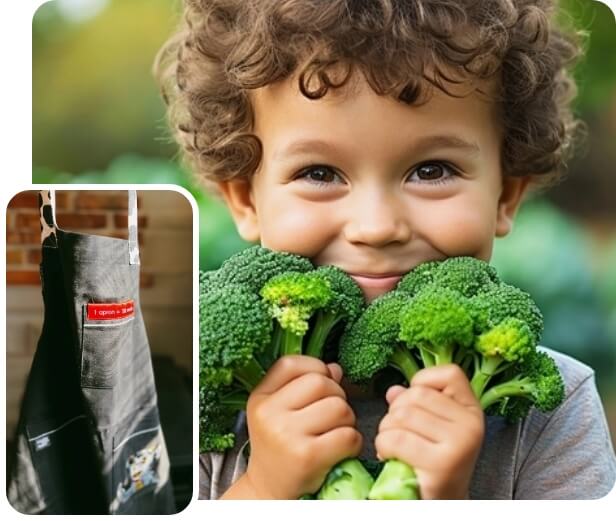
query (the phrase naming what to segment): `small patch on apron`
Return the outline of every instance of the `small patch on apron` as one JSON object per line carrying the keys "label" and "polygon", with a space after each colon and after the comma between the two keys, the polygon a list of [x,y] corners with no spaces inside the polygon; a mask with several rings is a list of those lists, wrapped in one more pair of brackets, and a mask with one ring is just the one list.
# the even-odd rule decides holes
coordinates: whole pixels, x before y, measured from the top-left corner
{"label": "small patch on apron", "polygon": [[43,436],[43,437],[35,439],[34,442],[34,447],[36,451],[39,451],[51,446],[51,441],[49,437],[50,436]]}
{"label": "small patch on apron", "polygon": [[120,303],[87,303],[87,320],[116,320],[134,316],[134,300],[130,300]]}
{"label": "small patch on apron", "polygon": [[155,485],[159,483],[158,467],[161,456],[162,447],[157,437],[144,448],[129,456],[126,460],[124,478],[122,482],[118,485],[116,497],[113,503],[115,507],[129,500],[133,495],[149,485]]}

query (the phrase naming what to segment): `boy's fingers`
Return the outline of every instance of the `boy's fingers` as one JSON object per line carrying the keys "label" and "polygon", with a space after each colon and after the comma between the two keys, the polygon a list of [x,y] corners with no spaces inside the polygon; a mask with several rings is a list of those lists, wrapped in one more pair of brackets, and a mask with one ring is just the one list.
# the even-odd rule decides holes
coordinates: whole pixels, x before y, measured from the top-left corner
{"label": "boy's fingers", "polygon": [[363,439],[361,433],[353,427],[347,426],[343,426],[324,433],[316,438],[317,449],[323,462],[327,462],[330,467],[346,458],[350,458],[358,456],[361,451]]}
{"label": "boy's fingers", "polygon": [[416,386],[424,386],[432,388],[443,393],[444,395],[449,396],[461,404],[467,406],[474,406],[478,404],[477,400],[474,395],[467,377],[461,368],[455,364],[446,364],[423,369],[417,372],[411,382],[411,387]]}
{"label": "boy's fingers", "polygon": [[330,378],[330,372],[326,365],[320,360],[316,358],[302,355],[286,355],[277,360],[267,372],[265,376],[253,391],[253,394],[272,394],[293,380],[307,373],[312,372],[324,375]]}
{"label": "boy's fingers", "polygon": [[423,468],[428,468],[434,465],[434,457],[436,444],[415,433],[401,429],[391,429],[379,433],[375,439],[375,449],[381,460],[398,459],[416,467]]}
{"label": "boy's fingers", "polygon": [[346,394],[340,385],[330,378],[329,374],[325,375],[314,372],[310,372],[301,375],[291,381],[282,388],[271,398],[277,403],[286,410],[300,410],[324,398],[331,396],[338,396],[341,400],[346,401]]}
{"label": "boy's fingers", "polygon": [[297,421],[302,422],[305,426],[301,430],[306,433],[313,435],[321,435],[336,428],[347,426],[352,428],[355,424],[356,420],[355,414],[344,398],[337,396],[329,396],[307,406],[296,414]]}
{"label": "boy's fingers", "polygon": [[337,383],[339,384],[342,378],[343,372],[343,371],[340,365],[336,363],[331,363],[326,365],[330,373],[331,378]]}
{"label": "boy's fingers", "polygon": [[400,394],[404,392],[407,388],[404,387],[400,385],[392,385],[387,391],[385,397],[388,404],[391,405],[391,404]]}

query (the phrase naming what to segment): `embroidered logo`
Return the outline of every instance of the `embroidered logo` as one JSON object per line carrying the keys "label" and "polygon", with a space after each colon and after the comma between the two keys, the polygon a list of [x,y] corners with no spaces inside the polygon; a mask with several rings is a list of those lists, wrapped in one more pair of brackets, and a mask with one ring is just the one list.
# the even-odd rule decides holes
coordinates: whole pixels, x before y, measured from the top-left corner
{"label": "embroidered logo", "polygon": [[130,300],[120,303],[87,303],[87,320],[116,320],[130,317],[134,315],[134,300]]}

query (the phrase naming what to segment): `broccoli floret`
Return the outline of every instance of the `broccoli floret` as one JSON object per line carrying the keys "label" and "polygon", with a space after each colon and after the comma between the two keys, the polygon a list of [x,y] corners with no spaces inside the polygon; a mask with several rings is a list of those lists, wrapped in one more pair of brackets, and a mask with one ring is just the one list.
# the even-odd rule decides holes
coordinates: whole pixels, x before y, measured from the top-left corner
{"label": "broccoli floret", "polygon": [[306,258],[291,253],[275,251],[259,246],[253,246],[239,252],[223,262],[220,268],[214,272],[209,281],[211,287],[233,284],[248,286],[256,295],[270,278],[286,272],[298,272],[302,273],[314,270],[312,263]]}
{"label": "broccoli floret", "polygon": [[418,292],[426,286],[433,283],[438,272],[441,261],[429,261],[420,264],[404,276],[399,282],[395,289],[410,296],[414,296]]}
{"label": "broccoli floret", "polygon": [[326,305],[317,310],[313,326],[311,328],[309,340],[305,350],[306,355],[321,358],[323,354],[323,349],[327,338],[338,323],[344,322],[345,330],[348,330],[360,315],[364,308],[365,302],[362,290],[353,279],[342,270],[334,266],[321,266],[314,272],[315,276],[322,278],[327,282],[331,290],[331,297]]}
{"label": "broccoli floret", "polygon": [[400,313],[403,307],[408,301],[408,297],[401,292],[393,291],[375,299],[366,309],[356,322],[346,331],[341,340],[339,351],[339,362],[347,378],[351,381],[356,383],[365,384],[378,372],[388,366],[392,366],[399,370],[409,382],[419,369],[418,364],[409,350],[399,341],[400,323]]}
{"label": "broccoli floret", "polygon": [[237,413],[246,407],[247,395],[244,391],[218,387],[212,388],[206,382],[200,384],[199,405],[199,452],[221,452],[233,447],[235,439],[233,429]]}
{"label": "broccoli floret", "polygon": [[500,282],[496,270],[486,262],[472,257],[453,257],[442,261],[431,261],[420,264],[402,278],[398,285],[397,289],[413,296],[430,284],[435,284],[457,291],[468,298]]}
{"label": "broccoli floret", "polygon": [[535,350],[534,336],[527,324],[518,318],[507,318],[494,327],[477,337],[474,345],[476,353],[475,360],[475,371],[471,380],[471,386],[476,396],[480,397],[491,378],[501,372],[513,363],[521,361]]}
{"label": "broccoli floret", "polygon": [[486,262],[472,257],[452,257],[440,263],[439,269],[435,278],[435,282],[439,285],[459,292],[466,297],[472,297],[500,283],[496,270]]}
{"label": "broccoli floret", "polygon": [[[343,320],[348,324],[354,321],[361,312],[364,303],[362,291],[353,280],[343,271],[332,266],[328,266],[306,273],[286,273],[273,277],[262,287],[261,296],[269,307],[269,311],[284,331],[282,342],[281,354],[299,354],[303,352],[310,356],[321,357],[326,338],[337,323]],[[310,328],[309,340],[306,347],[302,351],[302,341]]]}
{"label": "broccoli floret", "polygon": [[468,300],[457,291],[435,284],[422,288],[403,309],[400,316],[400,333],[399,338],[409,346],[418,348],[421,354],[422,359],[427,366],[432,365],[432,357],[436,365],[444,364],[453,362],[456,349],[466,349],[471,345],[474,339],[473,328],[473,321]]}
{"label": "broccoli floret", "polygon": [[507,318],[516,318],[526,323],[532,332],[535,346],[539,343],[543,330],[543,316],[530,295],[516,287],[505,283],[491,287],[472,298],[472,307],[474,316],[476,333],[479,335],[489,330]]}
{"label": "broccoli floret", "polygon": [[323,277],[317,276],[315,272],[303,273],[290,272],[273,277],[263,287],[260,292],[270,314],[277,322],[284,332],[283,334],[280,354],[302,354],[302,341],[309,327],[309,320],[318,310],[328,305],[333,297],[333,293],[327,280]]}
{"label": "broccoli floret", "polygon": [[[484,392],[480,399],[481,406],[485,410],[502,401],[506,398],[523,398],[529,400],[538,409],[543,412],[548,412],[560,405],[564,398],[564,382],[556,364],[550,356],[540,351],[535,351],[523,361],[509,369],[509,379],[491,387]],[[513,400],[508,409],[506,401],[501,413],[505,416],[519,415],[520,400]]]}
{"label": "broccoli floret", "polygon": [[266,306],[257,296],[249,292],[245,287],[233,285],[213,289],[208,293],[200,295],[200,367],[206,378],[210,377],[210,381],[229,384],[233,378],[239,380],[248,391],[252,390],[264,375],[264,371],[255,357],[267,350],[270,343],[272,332],[272,323]]}

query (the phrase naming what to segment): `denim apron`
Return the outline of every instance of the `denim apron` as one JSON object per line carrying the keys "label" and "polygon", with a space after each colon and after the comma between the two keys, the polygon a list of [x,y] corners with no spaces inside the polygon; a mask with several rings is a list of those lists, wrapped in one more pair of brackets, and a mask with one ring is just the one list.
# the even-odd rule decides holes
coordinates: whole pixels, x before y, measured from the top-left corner
{"label": "denim apron", "polygon": [[175,513],[169,473],[169,461],[159,418],[149,345],[139,304],[139,263],[136,192],[129,191],[128,240],[69,232],[57,227],[53,191],[42,191],[39,195],[42,236],[41,280],[44,305],[44,324],[27,382],[15,439],[15,449],[8,477],[8,498],[13,507],[24,513],[67,514],[157,514]]}

